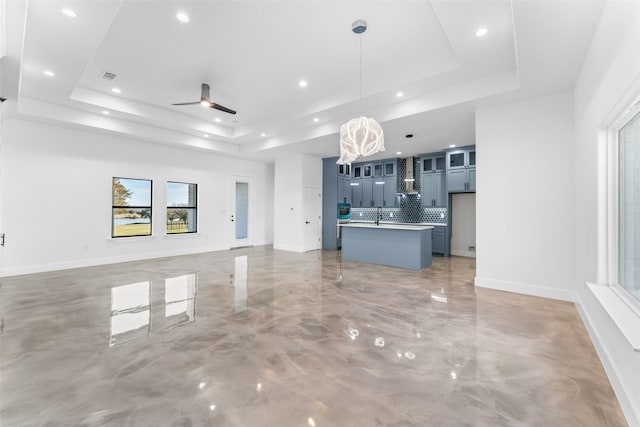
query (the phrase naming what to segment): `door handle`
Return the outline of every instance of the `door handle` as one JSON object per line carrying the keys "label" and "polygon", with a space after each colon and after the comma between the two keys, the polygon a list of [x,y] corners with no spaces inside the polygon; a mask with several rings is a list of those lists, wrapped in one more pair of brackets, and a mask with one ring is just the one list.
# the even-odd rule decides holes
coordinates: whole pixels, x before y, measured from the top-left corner
{"label": "door handle", "polygon": [[309,221],[305,221],[305,224],[309,224],[312,222]]}

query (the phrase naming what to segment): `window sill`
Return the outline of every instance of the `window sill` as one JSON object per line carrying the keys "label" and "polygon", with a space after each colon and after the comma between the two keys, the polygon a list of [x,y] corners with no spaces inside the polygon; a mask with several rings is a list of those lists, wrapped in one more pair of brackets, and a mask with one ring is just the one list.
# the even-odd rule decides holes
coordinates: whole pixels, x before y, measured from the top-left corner
{"label": "window sill", "polygon": [[120,237],[115,237],[117,238],[111,237],[107,238],[107,241],[115,243],[134,242],[136,242],[152,240],[156,239],[156,236],[152,235],[150,236],[142,236]]}
{"label": "window sill", "polygon": [[167,234],[163,235],[163,238],[167,239],[182,238],[187,238],[191,237],[193,238],[200,237],[202,233],[198,232],[194,232],[196,233],[175,233]]}
{"label": "window sill", "polygon": [[587,283],[588,287],[596,298],[607,312],[615,324],[633,348],[635,352],[640,352],[640,318],[636,312],[629,307],[616,293],[610,286]]}

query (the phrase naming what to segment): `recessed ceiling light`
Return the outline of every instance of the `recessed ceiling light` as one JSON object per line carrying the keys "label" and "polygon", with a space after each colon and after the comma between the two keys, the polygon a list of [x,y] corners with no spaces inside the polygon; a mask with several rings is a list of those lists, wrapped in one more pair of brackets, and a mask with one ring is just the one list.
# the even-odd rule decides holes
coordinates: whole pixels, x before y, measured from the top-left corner
{"label": "recessed ceiling light", "polygon": [[451,144],[450,146],[449,144],[449,148],[454,148],[457,146],[455,144]]}
{"label": "recessed ceiling light", "polygon": [[313,121],[317,123],[318,121],[319,123],[319,118],[315,117],[314,119],[313,117]]}
{"label": "recessed ceiling light", "polygon": [[265,137],[266,135],[266,133],[261,133],[260,135],[261,137]]}
{"label": "recessed ceiling light", "polygon": [[62,9],[62,13],[67,16],[70,17],[74,18],[78,16],[77,15],[76,12],[71,9],[67,8],[63,8],[65,9]]}
{"label": "recessed ceiling light", "polygon": [[111,91],[117,94],[120,94],[121,92],[121,90],[119,88],[115,87],[111,89]]}
{"label": "recessed ceiling light", "polygon": [[401,151],[397,151],[396,154],[396,155],[400,155],[403,153]]}
{"label": "recessed ceiling light", "polygon": [[49,77],[54,77],[55,75],[52,71],[48,70],[44,70],[43,73],[45,75]]}
{"label": "recessed ceiling light", "polygon": [[304,88],[308,86],[308,82],[305,80],[300,80],[298,84],[300,86],[298,87]]}
{"label": "recessed ceiling light", "polygon": [[180,22],[187,23],[189,22],[189,17],[185,13],[181,12],[177,14],[176,17]]}
{"label": "recessed ceiling light", "polygon": [[477,30],[476,35],[477,37],[481,37],[487,34],[488,30],[486,29],[488,28],[482,27]]}
{"label": "recessed ceiling light", "polygon": [[400,91],[396,93],[396,97],[403,97],[404,95],[405,94],[401,91]]}
{"label": "recessed ceiling light", "polygon": [[215,120],[213,121],[220,123],[221,121],[221,119],[217,117],[213,119]]}
{"label": "recessed ceiling light", "polygon": [[104,115],[109,115],[110,113],[109,111],[105,110],[103,110],[102,113]]}
{"label": "recessed ceiling light", "polygon": [[203,137],[208,138],[209,136],[209,135],[205,133],[204,135],[203,133]]}

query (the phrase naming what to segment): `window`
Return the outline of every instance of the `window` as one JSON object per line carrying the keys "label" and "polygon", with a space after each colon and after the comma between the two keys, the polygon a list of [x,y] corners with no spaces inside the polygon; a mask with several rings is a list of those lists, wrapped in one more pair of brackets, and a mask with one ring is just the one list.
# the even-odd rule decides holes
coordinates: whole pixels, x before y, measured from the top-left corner
{"label": "window", "polygon": [[637,114],[620,129],[618,136],[618,148],[619,154],[618,165],[618,283],[636,299],[640,301],[640,114]]}
{"label": "window", "polygon": [[151,218],[152,218],[152,180],[122,178],[114,177],[112,188],[112,237],[150,236],[152,228]]}
{"label": "window", "polygon": [[193,233],[197,232],[197,184],[182,183],[174,182],[167,182],[167,217],[166,221],[167,227],[166,234]]}

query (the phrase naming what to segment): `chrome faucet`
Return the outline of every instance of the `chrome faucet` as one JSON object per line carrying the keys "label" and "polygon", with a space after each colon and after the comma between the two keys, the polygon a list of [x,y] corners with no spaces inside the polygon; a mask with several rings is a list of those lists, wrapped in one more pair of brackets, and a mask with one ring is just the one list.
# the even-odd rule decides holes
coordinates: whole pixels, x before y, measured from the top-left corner
{"label": "chrome faucet", "polygon": [[378,207],[377,210],[376,221],[376,225],[378,226],[380,225],[381,215],[382,217],[381,211],[381,207]]}

